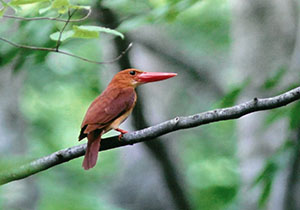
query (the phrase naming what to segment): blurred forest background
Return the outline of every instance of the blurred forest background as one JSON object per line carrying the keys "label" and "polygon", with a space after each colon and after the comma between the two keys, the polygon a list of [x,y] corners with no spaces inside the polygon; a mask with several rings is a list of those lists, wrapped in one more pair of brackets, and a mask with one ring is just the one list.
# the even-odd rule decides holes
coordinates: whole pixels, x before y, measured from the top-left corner
{"label": "blurred forest background", "polygon": [[[74,0],[72,4],[91,6],[92,15],[82,22],[70,23],[66,30],[71,29],[75,25],[87,25],[102,26],[116,30],[124,34],[125,38],[101,32],[99,38],[91,39],[70,38],[62,42],[61,49],[96,61],[107,61],[117,56],[132,42],[134,47],[119,60],[111,64],[98,65],[53,52],[28,50],[14,47],[5,42],[0,42],[0,164],[2,172],[19,164],[47,155],[61,149],[76,145],[82,119],[90,103],[106,86],[114,74],[120,70],[131,67],[147,71],[177,72],[178,76],[170,80],[138,87],[139,102],[133,114],[121,127],[131,131],[139,129],[179,116],[183,116],[232,105],[257,97],[271,97],[299,85],[300,49],[299,0],[184,0],[114,0],[90,1]],[[258,209],[287,210],[300,209],[300,101],[286,107],[252,114],[237,120],[215,123],[166,135],[157,140],[99,153],[99,161],[96,167],[88,172],[81,168],[82,157],[22,180],[9,183],[0,187],[0,209],[11,210],[51,210],[58,209],[79,210],[160,209],[249,210]],[[16,13],[1,0],[0,19],[0,36],[15,42],[32,46],[55,47],[57,43],[48,37],[62,28],[64,23],[50,20],[27,21],[8,18],[2,15],[16,15],[24,17],[55,16],[59,11],[65,19],[67,0],[44,1],[26,0],[12,0],[10,5],[22,8]],[[83,17],[87,11],[79,10],[73,18]],[[54,3],[59,6],[51,8]],[[106,135],[117,135],[112,132]]]}

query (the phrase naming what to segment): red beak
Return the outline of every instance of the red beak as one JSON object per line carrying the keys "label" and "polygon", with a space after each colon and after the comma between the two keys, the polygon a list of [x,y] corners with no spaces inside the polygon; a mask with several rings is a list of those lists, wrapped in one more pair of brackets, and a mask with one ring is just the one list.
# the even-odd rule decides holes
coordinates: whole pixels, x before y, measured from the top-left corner
{"label": "red beak", "polygon": [[145,83],[149,82],[153,82],[167,79],[173,77],[177,75],[177,73],[173,73],[159,72],[144,72],[136,77],[138,77],[138,82]]}

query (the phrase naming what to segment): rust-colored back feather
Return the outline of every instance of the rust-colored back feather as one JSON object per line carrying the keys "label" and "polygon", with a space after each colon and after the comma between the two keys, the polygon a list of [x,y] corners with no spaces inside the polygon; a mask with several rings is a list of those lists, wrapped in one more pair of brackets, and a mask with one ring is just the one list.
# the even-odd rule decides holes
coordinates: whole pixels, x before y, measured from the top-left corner
{"label": "rust-colored back feather", "polygon": [[135,104],[136,98],[136,94],[133,87],[120,87],[112,85],[109,85],[107,89],[99,96],[95,99],[89,107],[81,126],[81,131],[79,137],[79,141],[86,137],[88,138],[88,143],[86,152],[83,164],[83,168],[87,170],[95,166],[97,159],[98,155],[98,151],[100,147],[101,135],[110,130],[110,125],[116,120],[129,110],[131,110]]}
{"label": "rust-colored back feather", "polygon": [[88,109],[84,119],[81,126],[81,132],[79,138],[79,140],[83,139],[88,133],[94,130],[104,128],[127,111],[131,109],[135,102],[136,94],[133,88],[119,88],[108,88],[99,96],[94,100]]}

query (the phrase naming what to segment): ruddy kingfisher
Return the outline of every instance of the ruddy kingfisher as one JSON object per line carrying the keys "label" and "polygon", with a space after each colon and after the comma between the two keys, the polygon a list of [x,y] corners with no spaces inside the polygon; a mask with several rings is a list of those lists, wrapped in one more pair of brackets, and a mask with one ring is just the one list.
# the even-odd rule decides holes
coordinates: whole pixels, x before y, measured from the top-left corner
{"label": "ruddy kingfisher", "polygon": [[87,147],[82,166],[85,170],[95,167],[98,157],[98,152],[100,148],[101,136],[105,133],[113,129],[121,133],[122,135],[128,132],[119,128],[119,126],[131,113],[137,101],[137,95],[134,89],[138,86],[145,83],[163,80],[176,76],[176,73],[154,72],[145,72],[135,69],[127,69],[117,73],[113,78],[107,87],[91,104],[88,109],[81,125],[81,129],[79,137],[79,141],[86,137],[88,140]]}

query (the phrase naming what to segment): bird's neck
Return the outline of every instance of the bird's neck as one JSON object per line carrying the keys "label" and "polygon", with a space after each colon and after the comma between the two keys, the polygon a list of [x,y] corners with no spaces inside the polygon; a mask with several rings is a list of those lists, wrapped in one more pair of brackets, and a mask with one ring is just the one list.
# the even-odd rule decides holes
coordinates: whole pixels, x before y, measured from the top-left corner
{"label": "bird's neck", "polygon": [[135,89],[136,87],[137,86],[133,84],[132,85],[130,81],[126,80],[118,79],[120,80],[112,80],[109,85],[109,87],[114,87],[123,88],[121,89],[126,88],[131,88]]}

